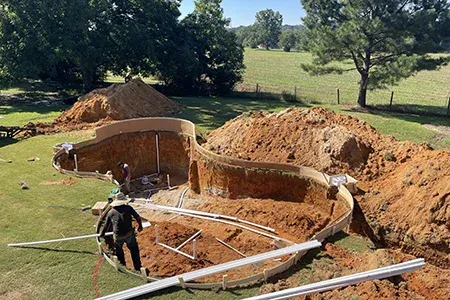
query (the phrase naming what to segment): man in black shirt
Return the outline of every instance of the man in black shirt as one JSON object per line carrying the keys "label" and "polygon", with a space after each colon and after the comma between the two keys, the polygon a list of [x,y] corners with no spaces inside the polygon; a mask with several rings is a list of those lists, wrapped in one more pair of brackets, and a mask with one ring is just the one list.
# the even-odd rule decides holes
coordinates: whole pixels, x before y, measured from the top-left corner
{"label": "man in black shirt", "polygon": [[140,271],[141,267],[142,267],[140,259],[139,248],[136,239],[135,233],[132,224],[132,218],[133,216],[138,223],[138,229],[139,233],[143,229],[142,220],[138,213],[132,207],[128,205],[129,202],[123,193],[120,193],[114,196],[114,201],[109,205],[113,208],[108,212],[101,234],[104,237],[108,228],[112,224],[113,231],[113,235],[117,258],[121,264],[125,265],[125,258],[123,250],[123,244],[126,243],[131,254],[135,270]]}

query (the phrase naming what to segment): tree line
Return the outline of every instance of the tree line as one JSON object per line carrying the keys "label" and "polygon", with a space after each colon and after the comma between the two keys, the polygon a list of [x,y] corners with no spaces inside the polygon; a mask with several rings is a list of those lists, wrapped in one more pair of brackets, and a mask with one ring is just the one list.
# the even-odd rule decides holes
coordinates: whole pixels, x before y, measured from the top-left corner
{"label": "tree line", "polygon": [[[429,54],[444,50],[450,39],[450,7],[446,0],[300,0],[307,14],[303,19],[303,25],[284,27],[282,14],[269,9],[258,12],[253,25],[231,30],[229,19],[225,18],[221,4],[222,0],[195,0],[195,10],[180,21],[180,0],[2,0],[0,4],[0,81],[30,78],[61,80],[82,80],[85,90],[90,90],[95,82],[103,80],[108,72],[125,77],[137,75],[153,76],[162,80],[170,91],[182,94],[222,95],[231,91],[237,82],[241,81],[244,70],[244,46],[271,48],[281,48],[288,52],[294,49],[309,51],[313,56],[313,64],[302,64],[303,69],[314,75],[355,71],[360,74],[358,104],[363,107],[367,105],[367,91],[392,86],[422,70],[432,70],[446,64],[449,59]],[[333,62],[353,62],[353,68],[343,68]]]}
{"label": "tree line", "polygon": [[262,46],[268,50],[275,48],[280,48],[289,53],[293,49],[300,51],[306,49],[306,28],[302,25],[283,25],[283,18],[280,12],[276,12],[271,9],[267,9],[261,11],[256,14],[254,24],[249,26],[241,26],[234,29],[238,38],[238,42],[242,44],[245,47],[256,48]]}
{"label": "tree line", "polygon": [[122,76],[154,76],[162,80],[172,91],[187,94],[223,94],[229,92],[242,77],[244,66],[242,45],[238,43],[236,34],[229,30],[229,20],[224,17],[221,0],[196,0],[193,12],[180,21],[180,0],[32,0],[3,0],[0,4],[0,77],[2,81],[29,78],[61,80],[70,81],[81,79],[86,90],[92,89],[94,83],[105,78],[107,72]]}

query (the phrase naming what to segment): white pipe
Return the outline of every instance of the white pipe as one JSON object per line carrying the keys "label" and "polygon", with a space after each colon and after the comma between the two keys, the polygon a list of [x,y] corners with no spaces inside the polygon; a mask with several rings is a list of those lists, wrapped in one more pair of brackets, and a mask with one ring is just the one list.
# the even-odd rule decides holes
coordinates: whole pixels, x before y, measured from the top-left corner
{"label": "white pipe", "polygon": [[[199,211],[184,209],[172,207],[157,205],[148,205],[147,208],[157,210],[161,210],[172,211],[178,213],[186,213],[214,218],[215,219],[220,219],[218,218],[227,219],[236,222],[244,223],[251,226],[275,233],[276,231],[275,229],[254,223],[247,221],[239,219],[235,217],[210,213]],[[134,199],[137,200],[139,199]]]}
{"label": "white pipe", "polygon": [[167,288],[180,285],[180,276],[184,282],[189,282],[201,278],[224,272],[247,265],[252,264],[295,253],[307,251],[314,248],[320,247],[322,244],[315,240],[303,243],[257,255],[213,266],[171,277],[126,290],[96,299],[107,300],[124,300],[134,298]]}
{"label": "white pipe", "polygon": [[160,172],[160,161],[159,144],[159,135],[160,134],[156,133],[156,143],[157,159],[157,173],[159,176]]}
{"label": "white pipe", "polygon": [[186,195],[189,190],[189,187],[188,187],[184,190],[183,191],[180,196],[179,202],[177,206],[177,208],[182,208],[182,207],[184,203],[184,199]]}
{"label": "white pipe", "polygon": [[200,230],[187,240],[181,244],[181,245],[176,248],[178,250],[182,249],[186,244],[195,239],[201,234],[203,230]]}
{"label": "white pipe", "polygon": [[[68,241],[77,240],[81,239],[96,238],[100,237],[100,234],[90,234],[92,235],[88,235],[73,237],[60,239],[31,242],[20,243],[8,244],[9,247],[16,247],[32,245],[37,245],[50,243],[54,243]],[[152,226],[150,222],[145,222],[142,224],[144,229],[145,228]],[[114,232],[109,232],[104,235],[106,236],[112,236]]]}
{"label": "white pipe", "polygon": [[[74,237],[60,239],[32,242],[18,243],[8,244],[9,247],[17,247],[33,245],[37,245],[50,243],[54,243],[68,241],[83,239],[93,238],[97,238],[100,237],[100,234],[91,234],[93,235],[89,235]],[[110,236],[114,234],[110,232],[111,233],[106,233],[105,236]]]}
{"label": "white pipe", "polygon": [[217,238],[215,239],[221,244],[237,253],[243,257],[247,257],[246,255],[242,253],[238,250],[234,248],[230,245],[223,241]]}
{"label": "white pipe", "polygon": [[183,252],[169,246],[162,243],[157,243],[157,245],[161,246],[175,252],[184,256],[193,260],[197,259],[195,257]]}
{"label": "white pipe", "polygon": [[170,184],[170,176],[171,175],[167,174],[167,184],[170,190],[171,187]]}
{"label": "white pipe", "polygon": [[185,216],[212,221],[221,223],[241,228],[252,232],[266,237],[271,239],[278,240],[283,240],[282,238],[268,234],[264,232],[256,230],[252,228],[242,225],[223,220],[207,217],[185,213],[178,212],[176,213]]}
{"label": "white pipe", "polygon": [[74,154],[75,169],[76,172],[78,172],[78,167],[77,154]]}
{"label": "white pipe", "polygon": [[247,300],[289,299],[293,297],[296,297],[313,293],[326,291],[359,283],[366,281],[378,279],[382,279],[402,274],[403,273],[414,271],[422,267],[426,264],[422,258],[415,260],[374,270],[324,281],[303,286],[263,295],[247,298]]}
{"label": "white pipe", "polygon": [[193,242],[193,255],[195,261],[197,258],[197,239],[194,239]]}

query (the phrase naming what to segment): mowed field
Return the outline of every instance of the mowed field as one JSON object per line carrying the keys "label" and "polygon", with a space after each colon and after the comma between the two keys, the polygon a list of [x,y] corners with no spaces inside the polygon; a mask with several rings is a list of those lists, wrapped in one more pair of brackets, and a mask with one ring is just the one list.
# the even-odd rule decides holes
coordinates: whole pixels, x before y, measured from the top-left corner
{"label": "mowed field", "polygon": [[[259,84],[263,92],[279,93],[283,91],[294,93],[294,87],[297,86],[297,93],[303,101],[316,103],[337,104],[337,89],[340,89],[341,104],[355,104],[357,99],[359,75],[357,71],[347,72],[341,75],[333,74],[321,76],[311,76],[302,69],[301,65],[311,63],[312,54],[304,52],[294,52],[288,53],[278,50],[267,51],[260,49],[253,49],[245,48],[245,63],[247,67],[244,77],[244,82],[237,88],[248,91],[255,91],[256,84]],[[433,71],[423,71],[408,79],[401,81],[398,86],[394,86],[386,90],[373,91],[368,93],[368,105],[389,105],[392,90],[395,92],[393,104],[400,108],[416,111],[427,111],[435,113],[445,114],[447,107],[450,90],[450,66],[445,66],[439,70]],[[354,67],[350,62],[342,65],[349,69]]]}

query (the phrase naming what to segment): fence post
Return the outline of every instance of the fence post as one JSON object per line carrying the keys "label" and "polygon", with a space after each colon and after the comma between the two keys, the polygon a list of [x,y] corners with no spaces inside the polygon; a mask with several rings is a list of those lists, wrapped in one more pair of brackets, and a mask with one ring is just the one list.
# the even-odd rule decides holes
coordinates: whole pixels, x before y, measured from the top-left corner
{"label": "fence post", "polygon": [[337,92],[337,102],[339,106],[340,103],[340,90],[338,87]]}
{"label": "fence post", "polygon": [[297,87],[296,85],[294,91],[295,101],[297,101]]}
{"label": "fence post", "polygon": [[393,102],[394,96],[394,91],[392,91],[391,94],[390,102],[390,106],[389,107],[391,111],[392,109]]}
{"label": "fence post", "polygon": [[447,111],[447,115],[450,115],[450,97],[449,95],[448,102]]}

